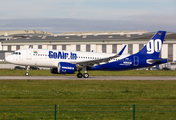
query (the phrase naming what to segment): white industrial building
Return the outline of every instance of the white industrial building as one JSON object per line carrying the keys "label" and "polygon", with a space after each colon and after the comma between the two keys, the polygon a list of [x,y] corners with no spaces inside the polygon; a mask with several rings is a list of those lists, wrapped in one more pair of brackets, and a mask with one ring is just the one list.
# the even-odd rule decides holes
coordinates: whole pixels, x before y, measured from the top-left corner
{"label": "white industrial building", "polygon": [[[30,30],[27,30],[23,31],[1,31],[0,34],[0,59],[3,61],[5,57],[13,51],[20,49],[28,48],[47,49],[63,50],[84,51],[91,52],[91,51],[95,52],[112,53],[117,53],[121,50],[124,45],[127,45],[126,50],[125,48],[124,54],[133,54],[139,51],[149,40],[155,33],[156,32],[138,31],[124,31],[102,32],[77,32],[60,34],[46,33],[48,32]],[[168,32],[167,32],[160,56],[163,58],[168,58],[169,63],[170,62],[175,62],[176,60],[176,33]]]}

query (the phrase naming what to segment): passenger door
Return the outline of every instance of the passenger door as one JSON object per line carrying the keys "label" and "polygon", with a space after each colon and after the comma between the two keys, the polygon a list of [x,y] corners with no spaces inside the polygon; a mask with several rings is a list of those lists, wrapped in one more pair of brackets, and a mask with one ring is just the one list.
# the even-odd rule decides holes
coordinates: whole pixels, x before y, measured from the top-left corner
{"label": "passenger door", "polygon": [[26,58],[27,60],[31,60],[32,58],[32,49],[31,51],[30,49],[26,51]]}

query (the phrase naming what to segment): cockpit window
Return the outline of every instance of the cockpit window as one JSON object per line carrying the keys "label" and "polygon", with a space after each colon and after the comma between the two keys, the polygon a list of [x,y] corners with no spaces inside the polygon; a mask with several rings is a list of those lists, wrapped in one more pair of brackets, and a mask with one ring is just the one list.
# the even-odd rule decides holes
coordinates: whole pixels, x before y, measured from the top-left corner
{"label": "cockpit window", "polygon": [[21,52],[14,52],[11,54],[16,55],[21,55]]}

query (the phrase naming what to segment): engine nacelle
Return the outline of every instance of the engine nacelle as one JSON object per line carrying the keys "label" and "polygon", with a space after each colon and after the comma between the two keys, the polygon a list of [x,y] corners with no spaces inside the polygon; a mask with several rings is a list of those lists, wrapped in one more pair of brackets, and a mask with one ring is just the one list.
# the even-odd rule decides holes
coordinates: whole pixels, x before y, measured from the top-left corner
{"label": "engine nacelle", "polygon": [[75,73],[76,65],[74,64],[63,62],[59,62],[58,64],[58,68],[51,68],[50,71],[51,73],[56,74],[74,74]]}

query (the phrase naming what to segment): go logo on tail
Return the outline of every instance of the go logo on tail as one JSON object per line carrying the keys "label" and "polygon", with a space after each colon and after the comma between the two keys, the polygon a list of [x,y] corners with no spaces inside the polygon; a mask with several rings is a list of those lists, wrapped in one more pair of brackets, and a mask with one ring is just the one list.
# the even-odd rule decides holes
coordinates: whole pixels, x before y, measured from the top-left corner
{"label": "go logo on tail", "polygon": [[152,39],[148,42],[147,47],[147,54],[153,54],[155,52],[160,52],[161,51],[162,43],[160,39],[152,40]]}

